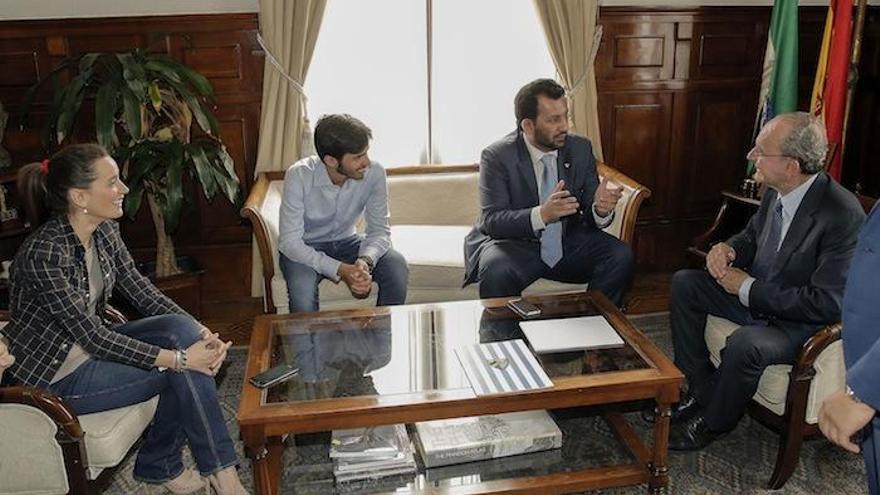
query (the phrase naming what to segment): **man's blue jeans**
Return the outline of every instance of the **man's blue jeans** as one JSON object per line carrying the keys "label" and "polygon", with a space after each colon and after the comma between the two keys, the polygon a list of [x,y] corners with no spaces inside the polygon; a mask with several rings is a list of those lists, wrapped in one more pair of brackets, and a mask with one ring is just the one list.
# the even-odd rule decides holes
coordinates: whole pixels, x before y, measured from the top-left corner
{"label": "man's blue jeans", "polygon": [[[280,266],[287,285],[290,312],[319,311],[319,284],[325,277],[309,266],[291,260],[280,253]],[[405,304],[409,271],[405,258],[398,252],[390,248],[375,264],[372,276],[379,288],[377,302],[378,306]],[[343,240],[308,244],[314,249],[344,263],[354,263],[358,256],[360,245],[363,240],[360,236],[355,235]]]}
{"label": "man's blue jeans", "polygon": [[[183,472],[182,445],[188,440],[199,471],[206,476],[238,463],[233,442],[229,435],[218,400],[214,378],[196,371],[174,372],[170,370],[160,371],[155,368],[148,370],[112,361],[91,358],[72,373],[49,387],[52,392],[61,396],[79,415],[119,408],[142,402],[158,394],[159,404],[151,426],[138,453],[134,470],[134,478],[151,483],[161,483],[175,478]],[[129,322],[113,329],[121,334],[168,349],[186,349],[201,338],[199,328],[192,318],[181,315],[161,315]]]}

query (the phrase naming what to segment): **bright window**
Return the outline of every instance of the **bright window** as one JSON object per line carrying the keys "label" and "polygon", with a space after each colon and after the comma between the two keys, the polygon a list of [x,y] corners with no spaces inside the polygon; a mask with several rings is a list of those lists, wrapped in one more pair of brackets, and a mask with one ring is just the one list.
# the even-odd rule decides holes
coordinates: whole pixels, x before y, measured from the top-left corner
{"label": "bright window", "polygon": [[[363,120],[374,131],[370,157],[388,167],[426,163],[460,164],[477,162],[482,149],[515,128],[513,98],[517,89],[530,80],[555,75],[542,30],[531,0],[360,0],[330,0],[327,7],[306,83],[307,107],[312,124],[324,113],[349,113]],[[431,41],[431,84],[429,97],[428,74],[428,8],[432,11]],[[427,152],[429,141],[433,150],[431,157]]]}

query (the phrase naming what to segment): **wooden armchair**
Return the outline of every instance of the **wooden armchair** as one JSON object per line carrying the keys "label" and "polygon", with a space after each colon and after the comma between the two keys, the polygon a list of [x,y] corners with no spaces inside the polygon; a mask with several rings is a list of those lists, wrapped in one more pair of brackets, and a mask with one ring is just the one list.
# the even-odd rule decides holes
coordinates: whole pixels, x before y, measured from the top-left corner
{"label": "wooden armchair", "polygon": [[[87,494],[99,491],[92,486],[104,470],[119,464],[152,421],[158,402],[158,396],[144,402],[123,408],[79,416],[59,397],[44,389],[26,386],[0,386],[0,485],[0,492],[5,495],[26,494]],[[111,308],[107,315],[118,321],[122,315]]]}
{"label": "wooden armchair", "polygon": [[[823,400],[832,393],[844,388],[845,380],[845,368],[842,348],[840,323],[835,323],[820,330],[804,343],[799,352],[794,365],[775,365],[767,367],[760,378],[758,388],[749,405],[749,412],[752,416],[780,433],[780,439],[775,466],[767,487],[771,489],[779,489],[787,482],[797,466],[803,438],[818,434],[818,412]],[[750,215],[744,216],[745,221],[736,229],[732,230],[730,219],[725,217],[725,212],[751,207],[756,210],[759,202],[725,193],[724,203],[711,229],[694,240],[695,247],[688,250],[693,254],[704,257],[711,245],[730,236],[723,232],[733,233],[741,228]],[[739,327],[728,320],[710,315],[707,320],[705,336],[711,360],[716,367],[721,364],[721,351],[726,344],[726,338]],[[862,205],[868,212],[874,203],[875,199],[859,196]]]}

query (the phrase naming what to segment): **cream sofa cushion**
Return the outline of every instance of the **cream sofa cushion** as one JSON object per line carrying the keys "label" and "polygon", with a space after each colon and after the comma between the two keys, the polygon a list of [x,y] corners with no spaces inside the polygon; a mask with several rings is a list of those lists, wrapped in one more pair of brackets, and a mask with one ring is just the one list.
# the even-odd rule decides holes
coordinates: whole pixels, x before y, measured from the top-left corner
{"label": "cream sofa cushion", "polygon": [[[817,358],[814,366],[816,371],[808,397],[805,419],[807,423],[816,424],[821,403],[830,394],[845,387],[845,370],[842,347],[842,342],[838,340],[827,347]],[[757,392],[752,398],[778,415],[784,415],[791,365],[773,365],[766,368],[760,379]],[[710,314],[707,319],[705,338],[710,354],[710,359],[717,368],[721,363],[721,351],[726,345],[726,339],[740,326],[730,321]]]}
{"label": "cream sofa cushion", "polygon": [[151,399],[141,403],[117,409],[79,416],[79,421],[85,433],[85,442],[90,475],[90,479],[95,479],[104,468],[115,466],[119,464],[152,421],[160,398],[156,396]]}
{"label": "cream sofa cushion", "polygon": [[38,409],[26,404],[0,404],[0,493],[8,495],[26,495],[62,494],[67,493],[69,489],[61,447],[55,440],[57,427],[50,417]]}

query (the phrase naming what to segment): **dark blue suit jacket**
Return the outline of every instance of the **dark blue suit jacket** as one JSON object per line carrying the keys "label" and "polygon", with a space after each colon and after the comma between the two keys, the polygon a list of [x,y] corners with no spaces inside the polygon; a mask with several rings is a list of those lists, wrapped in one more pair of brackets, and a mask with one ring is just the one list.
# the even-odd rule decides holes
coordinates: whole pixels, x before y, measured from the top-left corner
{"label": "dark blue suit jacket", "polygon": [[[820,327],[840,320],[843,292],[858,233],[864,221],[864,211],[855,196],[821,172],[804,197],[791,224],[769,273],[765,279],[754,281],[749,296],[749,308],[755,318],[768,320],[775,326],[788,330],[794,345],[800,345]],[[758,211],[744,230],[726,241],[736,252],[735,266],[748,270],[754,259],[757,249],[768,235],[768,213],[776,201],[777,194],[767,192]]]}
{"label": "dark blue suit jacket", "polygon": [[[876,410],[880,410],[880,332],[880,212],[876,206],[872,211],[860,235],[848,278],[843,303],[843,345],[847,371],[845,379],[858,398]],[[872,427],[873,433],[861,447],[865,453],[868,481],[873,493],[878,492],[878,473],[877,444],[880,440],[880,419],[875,415]]]}
{"label": "dark blue suit jacket", "polygon": [[[532,228],[530,217],[531,209],[540,204],[539,194],[533,166],[521,131],[514,131],[482,151],[479,181],[481,209],[480,219],[465,240],[465,285],[476,281],[480,254],[486,245],[513,240],[539,243],[539,239]],[[557,166],[559,179],[565,181],[565,187],[577,198],[581,208],[578,212],[563,219],[563,248],[583,242],[582,233],[597,229],[591,210],[594,196],[599,183],[590,141],[583,137],[569,134],[562,148],[558,150]]]}

